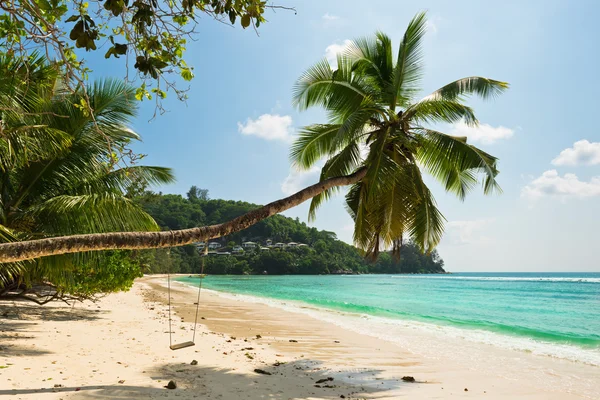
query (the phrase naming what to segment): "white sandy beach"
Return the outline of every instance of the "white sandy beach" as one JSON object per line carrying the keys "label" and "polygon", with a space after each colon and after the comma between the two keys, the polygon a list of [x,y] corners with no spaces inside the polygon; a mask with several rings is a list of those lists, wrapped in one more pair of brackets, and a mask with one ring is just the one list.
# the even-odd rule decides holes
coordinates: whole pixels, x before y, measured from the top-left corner
{"label": "white sandy beach", "polygon": [[[257,399],[439,399],[454,398],[495,399],[600,399],[599,367],[452,338],[444,340],[418,332],[396,331],[382,332],[379,338],[363,334],[303,312],[294,312],[256,302],[241,301],[242,297],[222,296],[206,290],[202,294],[196,346],[176,351],[169,350],[165,282],[165,278],[156,276],[139,279],[130,292],[110,295],[96,304],[86,303],[71,307],[56,303],[39,308],[24,304],[0,303],[0,396],[21,399],[119,399],[142,398]],[[191,340],[196,293],[193,289],[176,283],[173,298],[176,313],[173,334],[176,342]],[[179,388],[172,390],[163,388],[171,380],[175,380]],[[414,376],[416,383],[402,382],[402,376]],[[340,321],[351,324],[352,318],[340,315]],[[405,340],[386,341],[390,334]],[[319,385],[316,381],[327,378],[334,378]],[[256,373],[258,368],[272,375]]]}

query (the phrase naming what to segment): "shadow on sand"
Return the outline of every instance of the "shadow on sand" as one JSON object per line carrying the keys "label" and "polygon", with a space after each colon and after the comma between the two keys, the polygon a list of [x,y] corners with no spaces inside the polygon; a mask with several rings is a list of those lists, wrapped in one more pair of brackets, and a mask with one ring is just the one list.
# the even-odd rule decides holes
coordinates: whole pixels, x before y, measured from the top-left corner
{"label": "shadow on sand", "polygon": [[51,305],[40,306],[31,304],[21,304],[10,302],[0,302],[0,327],[13,321],[61,321],[94,320],[99,319],[99,316],[106,312],[99,309],[87,309],[75,308],[67,309],[54,307]]}
{"label": "shadow on sand", "polygon": [[94,310],[73,308],[65,310],[50,306],[40,306],[31,304],[27,304],[8,302],[0,302],[0,356],[4,357],[25,356],[31,356],[51,354],[51,351],[40,349],[33,349],[29,346],[21,346],[12,342],[35,339],[34,333],[42,331],[40,326],[45,321],[63,321],[65,322],[86,320],[91,321],[99,319],[99,317],[106,312],[99,309]]}
{"label": "shadow on sand", "polygon": [[[21,396],[44,393],[69,393],[69,399],[129,399],[154,398],[246,399],[307,399],[311,398],[330,399],[377,399],[389,396],[389,389],[395,389],[405,384],[397,381],[372,380],[380,371],[375,370],[352,371],[352,383],[345,382],[342,377],[348,373],[336,374],[334,380],[323,383],[316,387],[316,381],[332,377],[331,373],[321,370],[319,361],[301,360],[275,366],[265,366],[263,370],[273,375],[253,373],[241,373],[232,369],[217,369],[185,364],[164,364],[146,372],[148,378],[142,381],[80,386],[34,389],[0,390],[0,396],[8,395]],[[177,389],[171,390],[164,388],[171,379],[177,382]]]}

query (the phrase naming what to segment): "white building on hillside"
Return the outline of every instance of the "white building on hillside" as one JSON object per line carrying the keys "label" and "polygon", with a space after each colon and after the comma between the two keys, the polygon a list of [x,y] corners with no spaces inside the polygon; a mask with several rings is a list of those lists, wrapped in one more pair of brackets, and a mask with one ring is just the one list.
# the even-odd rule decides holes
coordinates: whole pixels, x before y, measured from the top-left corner
{"label": "white building on hillside", "polygon": [[240,246],[234,246],[232,250],[232,253],[235,254],[240,254],[244,252],[244,249]]}
{"label": "white building on hillside", "polygon": [[216,242],[209,242],[208,246],[210,250],[211,249],[216,249],[222,247],[222,245],[220,243]]}
{"label": "white building on hillside", "polygon": [[249,248],[256,248],[257,246],[258,245],[254,242],[245,242],[241,244],[244,249]]}

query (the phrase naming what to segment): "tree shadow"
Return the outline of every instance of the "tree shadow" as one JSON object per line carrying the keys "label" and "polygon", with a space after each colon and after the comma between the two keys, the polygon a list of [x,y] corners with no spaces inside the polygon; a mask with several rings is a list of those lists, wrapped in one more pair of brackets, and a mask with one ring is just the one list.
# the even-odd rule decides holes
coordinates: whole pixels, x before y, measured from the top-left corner
{"label": "tree shadow", "polygon": [[7,321],[0,318],[0,357],[5,357],[36,356],[40,355],[51,354],[52,352],[34,347],[21,345],[20,342],[37,338],[29,333],[36,324],[38,323],[30,322]]}
{"label": "tree shadow", "polygon": [[100,309],[76,308],[64,309],[63,307],[59,308],[48,305],[43,306],[28,304],[9,304],[6,302],[0,302],[0,326],[15,320],[42,321],[66,321],[85,320],[90,321],[99,319],[102,314],[108,313]]}
{"label": "tree shadow", "polygon": [[30,304],[8,304],[8,302],[0,302],[0,356],[5,357],[21,357],[45,355],[54,353],[52,351],[23,345],[24,341],[37,338],[35,334],[42,331],[41,326],[45,321],[58,321],[65,322],[86,320],[91,321],[99,319],[101,315],[107,312],[99,309],[78,309],[74,308],[68,309],[54,307],[50,305],[42,306]]}
{"label": "tree shadow", "polygon": [[[333,373],[322,368],[320,361],[300,360],[283,364],[262,367],[263,370],[271,375],[233,369],[224,369],[205,367],[179,363],[163,364],[147,371],[147,379],[142,381],[95,385],[37,389],[0,390],[0,395],[25,395],[37,393],[69,392],[71,399],[109,399],[168,398],[235,399],[307,399],[311,398],[328,399],[379,399],[390,396],[392,390],[396,390],[407,384],[395,379],[384,380],[375,377],[382,372],[378,370],[342,371]],[[177,389],[171,390],[164,388],[171,379],[177,382]],[[319,380],[326,380],[317,385]]]}
{"label": "tree shadow", "polygon": [[6,343],[2,337],[0,337],[0,342],[2,342],[2,345],[0,345],[0,354],[4,357],[19,357],[40,356],[54,353],[48,350],[32,348],[24,346],[14,344]]}

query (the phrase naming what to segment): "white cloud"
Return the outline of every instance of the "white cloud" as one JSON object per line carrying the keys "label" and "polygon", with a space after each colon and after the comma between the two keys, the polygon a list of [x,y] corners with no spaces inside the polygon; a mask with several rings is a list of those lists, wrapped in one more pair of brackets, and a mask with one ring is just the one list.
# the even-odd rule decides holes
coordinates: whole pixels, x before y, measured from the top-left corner
{"label": "white cloud", "polygon": [[451,221],[446,225],[447,237],[451,244],[459,245],[474,244],[490,243],[490,238],[485,236],[484,231],[488,225],[494,222],[494,219],[477,219],[475,220]]}
{"label": "white cloud", "polygon": [[291,169],[290,172],[281,185],[282,192],[286,195],[291,195],[308,186],[317,182],[319,178],[320,171],[320,167],[313,167],[308,170],[300,171],[295,169]]}
{"label": "white cloud", "polygon": [[456,136],[466,136],[470,141],[485,144],[492,144],[499,140],[511,138],[514,134],[514,130],[503,126],[493,127],[490,125],[481,123],[477,126],[469,126],[463,121],[453,124],[450,133]]}
{"label": "white cloud", "polygon": [[322,20],[323,19],[327,21],[333,21],[338,20],[341,18],[338,16],[327,13],[326,13],[322,16]]}
{"label": "white cloud", "polygon": [[546,171],[539,177],[535,179],[523,188],[521,192],[522,197],[534,200],[546,197],[555,197],[564,200],[571,198],[587,198],[596,196],[600,196],[600,177],[592,177],[589,182],[582,181],[574,174],[565,174],[562,178],[555,169]]}
{"label": "white cloud", "polygon": [[558,166],[596,165],[600,164],[600,142],[590,142],[587,140],[582,140],[575,142],[572,148],[568,148],[562,151],[556,158],[552,160],[552,164]]}
{"label": "white cloud", "polygon": [[337,64],[337,54],[344,51],[351,42],[352,41],[347,39],[340,43],[335,43],[328,46],[325,50],[325,55],[330,64],[335,68]]}
{"label": "white cloud", "polygon": [[268,140],[279,140],[287,142],[292,141],[294,132],[292,125],[292,119],[289,115],[282,116],[275,114],[263,114],[255,120],[248,118],[245,124],[238,122],[238,131],[245,135],[253,135]]}

